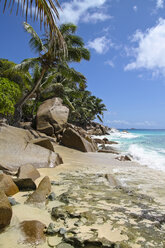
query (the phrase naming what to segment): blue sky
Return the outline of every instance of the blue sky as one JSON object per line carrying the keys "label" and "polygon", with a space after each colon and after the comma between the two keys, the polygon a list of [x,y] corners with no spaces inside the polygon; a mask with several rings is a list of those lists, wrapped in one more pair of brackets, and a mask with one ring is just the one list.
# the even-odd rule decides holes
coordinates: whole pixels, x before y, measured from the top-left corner
{"label": "blue sky", "polygon": [[[98,97],[102,98],[108,109],[104,117],[104,123],[112,127],[123,128],[165,128],[165,116],[164,112],[165,108],[165,2],[161,0],[68,0],[60,0],[63,10],[60,14],[61,17],[60,22],[72,22],[78,25],[78,30],[77,34],[83,37],[86,45],[91,51],[91,58],[90,62],[82,62],[79,64],[75,64],[75,68],[84,74],[87,78],[89,90]],[[28,34],[23,30],[22,23],[24,19],[22,16],[9,15],[9,10],[2,14],[2,2],[0,5],[0,32],[1,36],[0,43],[0,57],[9,59],[17,63],[21,62],[25,58],[36,56],[30,49],[28,44],[29,38]],[[40,34],[39,23],[28,21]]]}

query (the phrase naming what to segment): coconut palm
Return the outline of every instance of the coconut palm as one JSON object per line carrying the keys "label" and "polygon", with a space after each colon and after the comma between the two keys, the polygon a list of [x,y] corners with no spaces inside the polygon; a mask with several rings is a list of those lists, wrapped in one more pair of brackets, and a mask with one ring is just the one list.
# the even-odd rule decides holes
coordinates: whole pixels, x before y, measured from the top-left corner
{"label": "coconut palm", "polygon": [[[24,116],[27,115],[31,118],[32,118],[41,102],[49,98],[55,97],[59,97],[63,99],[64,103],[72,110],[70,111],[75,111],[74,107],[69,99],[71,95],[75,94],[77,90],[77,85],[81,88],[85,88],[86,86],[86,78],[79,72],[74,69],[69,67],[66,62],[62,64],[58,65],[58,67],[57,68],[53,68],[47,71],[34,95],[32,97],[25,105],[24,110]],[[32,73],[31,82],[28,83],[33,86],[40,76],[41,72],[41,69],[37,64],[33,69]]]}
{"label": "coconut palm", "polygon": [[44,39],[40,39],[40,38],[32,27],[28,23],[24,23],[24,27],[27,32],[31,35],[30,45],[32,49],[39,53],[39,56],[35,58],[25,59],[21,64],[17,65],[14,69],[26,71],[33,67],[37,65],[41,68],[40,73],[40,77],[36,81],[30,91],[22,97],[16,106],[17,113],[19,113],[23,106],[26,102],[36,91],[40,85],[47,71],[51,69],[63,67],[67,65],[67,63],[75,61],[75,62],[79,62],[83,59],[88,60],[90,59],[90,54],[88,50],[84,48],[84,44],[81,38],[73,34],[76,30],[76,26],[72,24],[62,25],[60,30],[63,35],[64,33],[64,38],[66,42],[68,49],[68,57],[64,57],[63,51],[59,45],[58,39],[52,40],[49,33],[45,35]]}

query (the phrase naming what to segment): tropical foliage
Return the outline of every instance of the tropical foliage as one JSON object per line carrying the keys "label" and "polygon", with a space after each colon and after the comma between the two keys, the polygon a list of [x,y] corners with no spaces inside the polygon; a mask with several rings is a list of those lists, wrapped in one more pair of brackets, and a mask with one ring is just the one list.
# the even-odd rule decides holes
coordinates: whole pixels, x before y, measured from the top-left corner
{"label": "tropical foliage", "polygon": [[15,109],[14,107],[16,103],[20,97],[21,95],[21,91],[19,85],[12,81],[6,78],[0,77],[0,114],[2,115],[9,116],[14,114]]}
{"label": "tropical foliage", "polygon": [[[94,96],[86,89],[87,85],[86,77],[69,65],[75,62],[79,62],[90,59],[90,54],[89,50],[85,48],[82,38],[76,35],[77,27],[73,24],[63,24],[59,29],[64,39],[67,46],[68,53],[66,58],[59,46],[58,39],[51,40],[50,33],[46,33],[42,39],[37,34],[33,28],[28,24],[24,22],[24,27],[31,37],[29,44],[34,51],[38,53],[38,57],[26,59],[20,64],[16,65],[12,62],[5,60],[0,60],[0,76],[8,78],[8,80],[13,81],[11,85],[15,86],[15,91],[18,86],[21,90],[21,94],[12,95],[11,90],[9,93],[13,99],[12,110],[9,114],[13,114],[14,103],[15,105],[15,115],[14,117],[17,122],[21,117],[25,120],[34,119],[39,105],[45,100],[54,97],[59,97],[63,99],[64,104],[70,108],[70,112],[69,121],[76,124],[83,126],[98,117],[100,121],[102,121],[103,113],[106,109],[106,108],[101,99]],[[8,112],[3,111],[3,115]],[[17,85],[13,85],[14,81]]]}

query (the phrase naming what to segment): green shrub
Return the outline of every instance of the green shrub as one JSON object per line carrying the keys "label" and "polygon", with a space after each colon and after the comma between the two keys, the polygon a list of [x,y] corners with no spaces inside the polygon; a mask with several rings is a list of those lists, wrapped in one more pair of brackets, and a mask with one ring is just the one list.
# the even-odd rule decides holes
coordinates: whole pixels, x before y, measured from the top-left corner
{"label": "green shrub", "polygon": [[21,96],[21,91],[19,87],[15,82],[11,81],[10,80],[6,78],[0,77],[0,114],[7,116],[9,115],[13,115],[15,110],[15,107],[14,107],[16,103]]}

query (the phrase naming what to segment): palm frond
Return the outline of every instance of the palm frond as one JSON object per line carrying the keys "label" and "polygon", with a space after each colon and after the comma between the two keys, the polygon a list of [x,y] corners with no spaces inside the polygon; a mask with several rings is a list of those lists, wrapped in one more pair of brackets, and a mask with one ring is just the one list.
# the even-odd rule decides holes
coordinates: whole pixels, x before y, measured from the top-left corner
{"label": "palm frond", "polygon": [[59,45],[65,57],[67,54],[67,47],[64,39],[56,24],[56,20],[59,19],[59,15],[57,7],[61,8],[59,3],[58,0],[16,0],[4,0],[4,4],[3,13],[6,9],[7,3],[9,3],[10,12],[14,11],[13,10],[14,5],[17,4],[16,16],[17,14],[18,16],[18,11],[22,12],[22,15],[25,16],[25,17],[27,23],[27,18],[29,13],[30,14],[30,18],[34,20],[34,21],[39,19],[40,21],[40,26],[44,25],[46,31],[49,27],[51,39],[53,40],[58,39]]}
{"label": "palm frond", "polygon": [[100,121],[101,122],[103,123],[103,120],[102,119],[98,114],[97,117]]}
{"label": "palm frond", "polygon": [[16,70],[28,71],[28,70],[36,65],[36,63],[40,63],[40,57],[36,57],[38,58],[31,58],[23,60],[20,64],[17,64],[17,65],[12,68]]}
{"label": "palm frond", "polygon": [[67,24],[62,24],[60,27],[60,31],[64,36],[72,33],[73,34],[76,32],[77,28],[77,26],[75,24],[71,23],[65,23]]}
{"label": "palm frond", "polygon": [[24,28],[31,36],[30,42],[29,43],[32,49],[33,49],[37,52],[42,52],[43,50],[46,54],[47,50],[45,46],[44,46],[42,41],[38,35],[32,27],[31,25],[26,22],[23,23]]}

